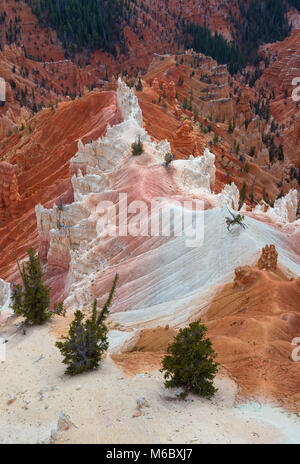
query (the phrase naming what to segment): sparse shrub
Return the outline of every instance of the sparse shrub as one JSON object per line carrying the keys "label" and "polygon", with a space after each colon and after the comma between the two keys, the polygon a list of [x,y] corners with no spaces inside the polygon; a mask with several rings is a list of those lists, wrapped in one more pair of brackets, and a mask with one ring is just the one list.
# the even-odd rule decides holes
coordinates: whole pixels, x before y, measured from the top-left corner
{"label": "sparse shrub", "polygon": [[50,290],[43,284],[43,274],[40,262],[40,256],[32,248],[28,250],[29,259],[22,267],[20,271],[23,283],[23,287],[20,285],[14,285],[12,308],[16,315],[25,316],[25,324],[40,325],[51,319],[52,312],[50,310]]}
{"label": "sparse shrub", "polygon": [[251,146],[249,154],[249,156],[254,157],[255,155],[255,147],[253,146]]}
{"label": "sparse shrub", "polygon": [[216,145],[218,144],[219,140],[219,136],[215,133],[214,132],[213,140],[213,144]]}
{"label": "sparse shrub", "polygon": [[169,152],[164,155],[164,161],[163,165],[166,167],[168,167],[174,159],[174,157],[172,153]]}
{"label": "sparse shrub", "polygon": [[63,337],[63,341],[56,342],[56,346],[61,352],[64,358],[62,362],[68,366],[64,374],[72,376],[93,370],[97,368],[104,354],[108,348],[108,337],[107,339],[108,328],[105,323],[116,287],[118,275],[116,275],[113,282],[109,295],[100,312],[97,311],[97,300],[94,300],[92,311],[92,316],[84,321],[84,314],[79,310],[75,312],[75,316],[70,326],[68,337]]}
{"label": "sparse shrub", "polygon": [[205,337],[208,328],[198,321],[190,324],[187,328],[181,329],[167,349],[168,354],[163,358],[161,372],[164,372],[165,384],[166,388],[183,387],[184,393],[180,395],[184,399],[189,392],[205,397],[211,398],[217,390],[213,384],[213,380],[218,370],[218,364],[214,360],[216,354],[213,349],[210,339]]}
{"label": "sparse shrub", "polygon": [[138,91],[142,91],[143,89],[143,87],[142,82],[140,77],[138,80],[137,86],[136,84],[136,90]]}
{"label": "sparse shrub", "polygon": [[143,146],[143,142],[142,144],[141,139],[139,135],[137,141],[132,144],[132,154],[133,156],[137,156],[141,155],[144,151]]}

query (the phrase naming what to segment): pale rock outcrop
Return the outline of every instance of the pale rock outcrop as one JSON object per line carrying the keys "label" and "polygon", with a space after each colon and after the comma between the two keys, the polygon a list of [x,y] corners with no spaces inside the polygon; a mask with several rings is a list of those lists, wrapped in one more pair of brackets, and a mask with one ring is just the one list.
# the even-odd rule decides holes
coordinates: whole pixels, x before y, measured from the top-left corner
{"label": "pale rock outcrop", "polygon": [[[106,261],[99,253],[94,254],[94,247],[101,245],[102,239],[99,215],[97,211],[98,202],[107,198],[111,201],[117,201],[117,191],[114,195],[114,187],[111,183],[111,175],[119,169],[125,161],[131,159],[131,145],[139,135],[144,145],[145,153],[144,159],[152,159],[156,163],[160,163],[166,153],[171,152],[170,142],[164,140],[158,143],[152,142],[146,131],[141,126],[140,111],[137,100],[130,89],[126,90],[123,83],[119,80],[119,103],[124,119],[121,123],[113,127],[108,127],[105,137],[85,145],[79,140],[78,147],[78,152],[71,160],[72,183],[75,202],[69,205],[56,205],[51,209],[45,209],[40,204],[36,206],[37,223],[40,240],[40,253],[42,262],[48,264],[47,272],[50,276],[64,272],[69,271],[72,282],[72,292],[74,296],[71,306],[81,306],[90,303],[91,295],[88,290],[92,273],[105,269]],[[126,101],[129,97],[133,103],[126,107]],[[76,292],[78,281],[82,287]],[[140,162],[144,156],[135,158]],[[86,278],[86,284],[82,285]]]}
{"label": "pale rock outcrop", "polygon": [[217,195],[216,196],[216,206],[218,207],[222,207],[225,205],[227,205],[232,208],[236,210],[238,210],[239,206],[239,200],[240,196],[239,191],[235,183],[230,183],[232,184],[226,184],[223,189],[222,192]]}
{"label": "pale rock outcrop", "polygon": [[143,119],[142,112],[139,106],[137,97],[135,95],[132,89],[130,89],[120,78],[118,79],[117,98],[118,106],[121,112],[124,121],[129,120],[134,120],[141,128],[143,125]]}
{"label": "pale rock outcrop", "polygon": [[256,214],[265,214],[271,218],[275,222],[282,224],[287,224],[295,222],[297,217],[298,199],[298,193],[296,189],[291,189],[288,194],[281,198],[276,200],[273,208],[268,205],[263,201],[254,208],[253,211]]}
{"label": "pale rock outcrop", "polygon": [[80,201],[87,195],[92,192],[97,193],[109,188],[109,182],[106,175],[100,174],[101,175],[93,174],[88,174],[84,176],[79,168],[77,175],[74,174],[71,179],[74,193],[74,198],[75,202]]}
{"label": "pale rock outcrop", "polygon": [[72,175],[81,171],[83,175],[88,174],[94,174],[98,175],[102,172],[111,171],[120,166],[124,160],[131,156],[131,144],[136,141],[137,137],[140,137],[141,141],[152,142],[149,136],[143,128],[143,122],[142,113],[137,98],[131,90],[119,78],[117,93],[118,106],[123,117],[123,122],[113,127],[108,126],[106,135],[96,141],[92,141],[84,145],[80,139],[78,143],[78,151],[74,157],[70,160],[70,170]]}
{"label": "pale rock outcrop", "polygon": [[273,210],[274,214],[280,218],[281,222],[288,223],[294,222],[296,220],[298,201],[298,191],[294,189],[289,191],[287,195],[275,201]]}
{"label": "pale rock outcrop", "polygon": [[184,167],[182,177],[183,182],[188,188],[204,189],[210,192],[212,187],[215,182],[216,167],[215,166],[215,155],[213,154],[206,148],[204,152],[203,156],[195,158],[191,155],[188,161],[184,161]]}
{"label": "pale rock outcrop", "polygon": [[[37,227],[39,234],[39,250],[42,262],[47,262],[49,251],[51,247],[51,262],[53,265],[56,255],[59,262],[61,261],[59,254],[63,256],[69,256],[69,252],[65,250],[66,244],[71,242],[78,243],[78,233],[75,227],[77,223],[89,217],[89,212],[82,203],[76,202],[69,205],[64,205],[61,210],[60,207],[56,205],[51,209],[46,209],[40,204],[35,207],[37,222]],[[54,242],[52,246],[51,240]],[[64,268],[67,266],[61,266]]]}
{"label": "pale rock outcrop", "polygon": [[11,293],[10,288],[10,284],[1,279],[0,280],[0,317],[2,312],[9,310],[10,301]]}

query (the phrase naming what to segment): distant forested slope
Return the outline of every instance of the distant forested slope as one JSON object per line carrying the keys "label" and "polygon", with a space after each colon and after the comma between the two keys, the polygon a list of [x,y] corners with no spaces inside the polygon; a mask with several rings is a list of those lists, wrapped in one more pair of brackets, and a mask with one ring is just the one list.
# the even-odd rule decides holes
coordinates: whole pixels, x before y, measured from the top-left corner
{"label": "distant forested slope", "polygon": [[232,25],[233,39],[233,44],[229,43],[219,34],[213,34],[205,27],[193,24],[188,24],[185,29],[186,33],[192,37],[190,44],[196,51],[204,53],[211,56],[219,62],[228,64],[229,70],[232,74],[239,71],[247,64],[257,64],[258,60],[258,48],[261,44],[284,40],[290,32],[291,28],[289,23],[287,14],[289,4],[300,8],[300,0],[289,0],[289,2],[282,0],[250,0],[249,2],[244,0],[239,0],[238,4],[239,8],[239,13],[238,17],[231,16],[229,19]]}
{"label": "distant forested slope", "polygon": [[[232,27],[233,43],[226,41],[220,33],[213,34],[206,26],[205,21],[203,26],[185,20],[174,13],[175,27],[167,32],[175,43],[183,43],[186,49],[191,47],[196,51],[211,56],[220,63],[227,64],[231,73],[236,73],[242,70],[247,63],[257,67],[259,60],[258,49],[261,44],[284,40],[290,32],[291,28],[288,18],[288,9],[290,5],[300,9],[300,0],[232,0],[236,8],[232,8],[232,12],[226,20]],[[150,12],[149,8],[144,1],[130,0],[25,0],[44,27],[50,27],[56,30],[58,36],[67,52],[73,55],[86,49],[92,51],[99,49],[106,51],[116,57],[117,49],[122,53],[126,53],[126,43],[123,30],[126,23],[138,36],[143,37],[143,31],[140,25],[146,25],[145,14]],[[168,11],[168,0],[161,0],[161,8],[165,9],[165,15]],[[167,24],[162,23],[163,27],[168,28]],[[259,71],[255,77],[259,77]]]}
{"label": "distant forested slope", "polygon": [[33,12],[37,17],[40,23],[45,27],[49,26],[57,31],[58,36],[66,50],[76,51],[80,51],[85,48],[91,50],[100,49],[109,52],[116,56],[116,45],[120,46],[121,51],[125,51],[125,42],[122,30],[124,0],[25,0],[31,7]]}

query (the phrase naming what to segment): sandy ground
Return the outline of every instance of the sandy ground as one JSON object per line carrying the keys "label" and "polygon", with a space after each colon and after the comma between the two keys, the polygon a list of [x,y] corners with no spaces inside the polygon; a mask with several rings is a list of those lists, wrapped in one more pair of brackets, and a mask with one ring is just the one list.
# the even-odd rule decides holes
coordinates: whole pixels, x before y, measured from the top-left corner
{"label": "sandy ground", "polygon": [[[0,443],[38,443],[51,441],[51,430],[54,443],[113,443],[117,444],[152,443],[300,443],[300,419],[294,414],[288,414],[270,405],[260,405],[256,403],[236,404],[237,386],[230,378],[222,375],[216,379],[216,384],[219,389],[214,399],[210,401],[191,396],[184,402],[176,399],[174,392],[165,390],[162,381],[162,374],[157,371],[143,372],[130,377],[107,356],[97,371],[72,378],[65,377],[59,351],[54,347],[55,339],[50,330],[50,326],[30,329],[25,336],[19,332],[13,336],[6,333],[8,338],[6,362],[0,364],[1,393],[0,402]],[[56,433],[59,415],[62,410],[70,419],[73,425],[67,430]],[[136,407],[141,398],[145,398],[146,405],[140,409]]]}

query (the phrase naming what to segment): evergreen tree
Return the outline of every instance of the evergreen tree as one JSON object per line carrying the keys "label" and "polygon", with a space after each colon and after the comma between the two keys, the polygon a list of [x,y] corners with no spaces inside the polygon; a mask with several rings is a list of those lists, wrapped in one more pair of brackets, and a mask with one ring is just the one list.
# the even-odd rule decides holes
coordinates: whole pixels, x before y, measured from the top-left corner
{"label": "evergreen tree", "polygon": [[283,161],[284,161],[284,155],[283,146],[281,143],[278,148],[277,155],[278,153],[278,160]]}
{"label": "evergreen tree", "polygon": [[19,268],[23,283],[23,288],[20,284],[14,287],[12,307],[16,315],[25,316],[25,324],[41,325],[50,319],[52,314],[50,310],[50,290],[43,284],[43,273],[41,267],[39,254],[32,248],[28,250],[29,259],[20,270]]}
{"label": "evergreen tree", "polygon": [[47,27],[49,26],[56,30],[58,36],[66,50],[74,56],[75,50],[80,52],[85,48],[90,50],[101,49],[110,53],[116,56],[117,52],[116,47],[117,43],[120,47],[120,53],[126,51],[126,45],[123,30],[125,24],[126,10],[122,1],[116,0],[25,0],[30,7],[42,26]]}
{"label": "evergreen tree", "polygon": [[135,156],[140,156],[144,151],[143,144],[139,135],[137,139],[131,146],[132,150],[132,155]]}
{"label": "evergreen tree", "polygon": [[190,392],[205,397],[209,398],[214,395],[217,390],[213,385],[213,381],[218,369],[218,364],[214,360],[216,354],[213,349],[210,339],[204,337],[208,329],[198,321],[190,324],[187,328],[181,329],[167,349],[168,354],[163,358],[161,372],[164,372],[165,384],[166,388],[182,387],[184,390],[183,398]]}
{"label": "evergreen tree", "polygon": [[74,319],[70,325],[68,337],[63,337],[63,341],[56,342],[56,345],[61,352],[64,358],[62,362],[68,366],[65,373],[72,376],[93,370],[97,368],[105,352],[108,348],[108,340],[107,338],[108,328],[105,323],[116,287],[118,276],[116,274],[108,297],[99,314],[97,310],[97,300],[94,300],[91,317],[84,321],[84,315],[80,310],[76,310]]}

